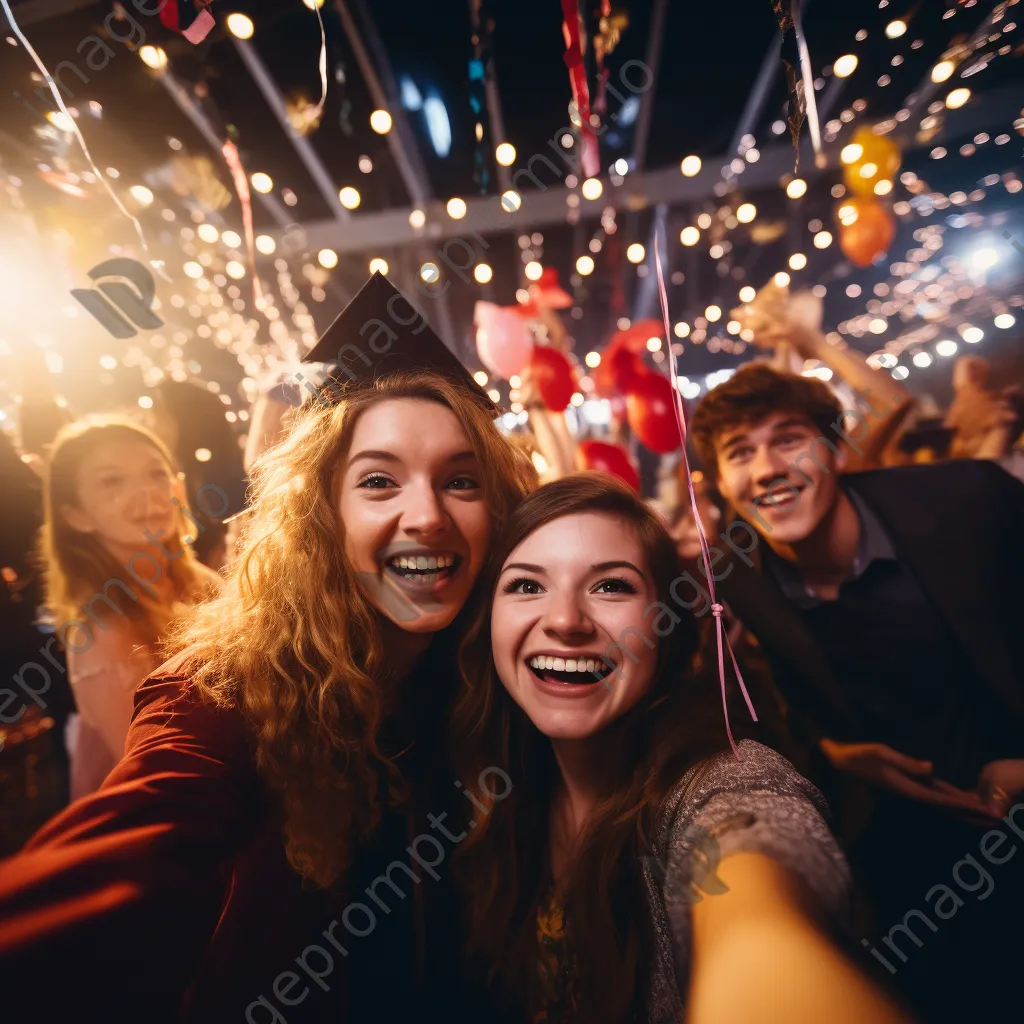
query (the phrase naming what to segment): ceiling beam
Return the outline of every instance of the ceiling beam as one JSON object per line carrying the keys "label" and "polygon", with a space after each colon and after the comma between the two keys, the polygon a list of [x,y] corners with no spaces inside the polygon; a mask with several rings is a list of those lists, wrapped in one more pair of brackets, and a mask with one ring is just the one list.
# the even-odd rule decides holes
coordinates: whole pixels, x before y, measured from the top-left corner
{"label": "ceiling beam", "polygon": [[291,142],[297,153],[337,221],[346,222],[349,218],[349,211],[340,203],[337,187],[326,168],[307,139],[295,129],[288,114],[284,98],[256,50],[249,41],[232,36],[232,41],[270,108]]}
{"label": "ceiling beam", "polygon": [[636,173],[643,171],[645,166],[659,72],[666,18],[667,4],[666,0],[656,0],[647,41],[646,64],[651,75],[652,87],[645,90],[641,98],[634,136],[633,169]]}

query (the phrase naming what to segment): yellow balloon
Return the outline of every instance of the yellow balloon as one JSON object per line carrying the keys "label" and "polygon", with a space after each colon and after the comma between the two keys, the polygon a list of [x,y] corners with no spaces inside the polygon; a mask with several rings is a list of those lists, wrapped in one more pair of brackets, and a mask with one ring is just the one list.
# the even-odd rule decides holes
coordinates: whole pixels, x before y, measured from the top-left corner
{"label": "yellow balloon", "polygon": [[858,195],[872,195],[877,182],[894,178],[901,164],[901,154],[897,144],[887,137],[875,134],[870,128],[862,127],[855,132],[852,142],[862,147],[858,160],[844,168],[844,182],[849,190]]}

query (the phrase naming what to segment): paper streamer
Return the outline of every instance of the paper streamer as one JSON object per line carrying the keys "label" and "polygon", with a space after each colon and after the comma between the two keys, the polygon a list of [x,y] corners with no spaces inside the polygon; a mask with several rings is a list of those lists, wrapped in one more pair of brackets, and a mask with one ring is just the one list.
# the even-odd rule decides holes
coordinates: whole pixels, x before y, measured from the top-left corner
{"label": "paper streamer", "polygon": [[[121,213],[131,221],[143,250],[148,256],[150,252],[140,221],[126,208],[94,161],[83,136],[67,108],[59,91],[55,86],[54,80],[17,23],[7,0],[0,0],[0,4],[6,15],[12,30],[32,59],[48,86],[60,110],[65,116],[93,173],[102,184]],[[165,281],[172,282],[164,267],[164,260],[150,260],[149,264]]]}
{"label": "paper streamer", "polygon": [[315,117],[311,116],[316,121],[322,116],[327,96],[327,56],[325,30],[320,10],[320,5],[314,2],[314,9],[319,23],[321,42],[318,67],[321,81],[321,97],[315,109]]}
{"label": "paper streamer", "polygon": [[581,166],[585,177],[596,177],[600,171],[600,157],[597,137],[590,122],[591,113],[589,91],[583,59],[579,22],[578,0],[562,0],[563,18],[563,30],[566,47],[564,61],[569,70],[574,103],[580,120],[581,146]]}
{"label": "paper streamer", "polygon": [[[685,410],[682,403],[674,355],[670,343],[667,361],[672,389],[674,411],[681,441],[682,456],[688,493],[697,531],[708,589],[712,603],[712,613],[715,619],[720,683],[724,717],[727,735],[736,758],[741,757],[730,727],[726,693],[726,674],[725,651],[727,650],[741,691],[753,721],[759,721],[742,677],[730,640],[722,622],[723,606],[718,602],[707,534],[700,514],[687,452],[687,430]],[[666,286],[660,254],[660,236],[656,234],[654,250],[656,274],[665,335],[668,340],[672,338]]]}
{"label": "paper streamer", "polygon": [[232,141],[225,141],[222,146],[222,154],[231,172],[242,209],[243,224],[251,274],[253,281],[253,292],[254,302],[258,307],[262,305],[263,295],[255,264],[254,236],[251,201],[248,181],[236,147]]}

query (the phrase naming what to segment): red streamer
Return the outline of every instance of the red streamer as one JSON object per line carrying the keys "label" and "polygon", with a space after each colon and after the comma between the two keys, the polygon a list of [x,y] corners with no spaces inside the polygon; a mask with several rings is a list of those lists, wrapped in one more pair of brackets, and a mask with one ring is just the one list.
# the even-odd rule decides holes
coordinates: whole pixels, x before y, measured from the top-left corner
{"label": "red streamer", "polygon": [[[741,691],[753,721],[759,721],[742,677],[730,640],[722,622],[723,606],[718,603],[707,535],[700,514],[687,452],[687,431],[685,411],[679,391],[678,376],[670,342],[667,362],[673,397],[673,404],[682,447],[682,456],[688,492],[699,540],[704,570],[712,603],[711,609],[716,625],[719,672],[724,719],[729,742],[737,758],[741,757],[730,727],[726,693],[725,649],[727,650]],[[660,245],[656,238],[654,252],[660,302],[666,340],[671,338],[667,293],[660,255]]]}
{"label": "red streamer", "polygon": [[597,137],[593,130],[590,120],[591,113],[589,91],[583,59],[579,19],[578,0],[562,0],[563,16],[563,31],[566,47],[564,61],[569,71],[574,103],[580,120],[581,146],[581,165],[585,177],[596,177],[600,170],[600,157]]}
{"label": "red streamer", "polygon": [[235,188],[241,204],[244,230],[253,285],[253,294],[254,302],[259,307],[264,299],[255,265],[254,237],[251,199],[248,181],[236,147],[233,142],[227,141],[222,145],[222,153],[233,177]]}

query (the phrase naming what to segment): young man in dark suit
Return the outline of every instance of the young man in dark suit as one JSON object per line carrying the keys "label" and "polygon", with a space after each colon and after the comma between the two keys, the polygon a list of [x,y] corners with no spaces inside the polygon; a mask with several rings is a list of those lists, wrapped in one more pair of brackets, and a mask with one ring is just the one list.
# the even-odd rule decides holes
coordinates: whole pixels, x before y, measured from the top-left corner
{"label": "young man in dark suit", "polygon": [[[979,855],[999,843],[992,831],[1024,846],[1024,554],[1019,535],[1024,519],[1024,486],[993,463],[978,460],[843,475],[847,445],[856,437],[831,391],[818,380],[785,374],[757,362],[741,369],[703,399],[692,421],[693,440],[709,475],[738,515],[723,531],[715,576],[720,594],[763,646],[790,714],[791,731],[809,753],[804,768],[827,790],[852,862],[872,902],[879,939],[863,940],[881,974],[894,982],[926,1021],[973,1019],[987,998],[998,995],[1000,971],[1019,959],[1020,940],[1009,930],[1020,912],[1024,858],[989,875],[986,867],[1004,860]],[[992,900],[963,876],[969,870],[1004,890]]]}

